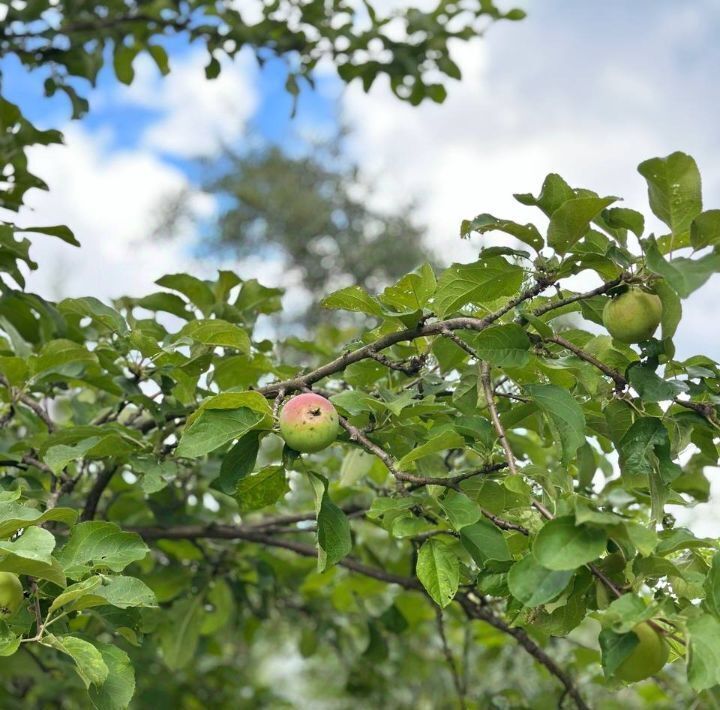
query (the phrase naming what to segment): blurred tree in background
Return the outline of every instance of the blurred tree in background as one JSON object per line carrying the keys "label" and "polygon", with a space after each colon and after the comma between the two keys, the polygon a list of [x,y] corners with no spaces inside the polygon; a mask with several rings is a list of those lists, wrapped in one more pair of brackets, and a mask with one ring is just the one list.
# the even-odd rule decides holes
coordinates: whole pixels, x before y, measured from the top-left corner
{"label": "blurred tree in background", "polygon": [[[265,144],[243,153],[227,148],[218,159],[205,164],[208,174],[199,189],[215,198],[221,209],[216,219],[202,225],[200,253],[208,258],[227,257],[241,259],[253,256],[268,262],[279,259],[290,272],[298,275],[300,284],[308,293],[308,308],[292,321],[311,326],[330,315],[320,309],[319,302],[329,291],[351,285],[378,290],[432,258],[424,242],[426,231],[414,218],[412,203],[396,205],[390,210],[372,206],[378,201],[372,189],[361,177],[357,166],[347,158],[341,137],[309,144],[297,155],[278,146]],[[163,205],[161,220],[156,232],[161,235],[173,235],[180,220],[192,219],[187,190],[173,196]]]}

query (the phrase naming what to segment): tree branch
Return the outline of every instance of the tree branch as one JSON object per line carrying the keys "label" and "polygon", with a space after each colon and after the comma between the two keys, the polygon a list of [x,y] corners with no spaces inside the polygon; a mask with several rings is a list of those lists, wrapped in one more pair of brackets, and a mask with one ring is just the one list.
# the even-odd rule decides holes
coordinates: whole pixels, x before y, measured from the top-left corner
{"label": "tree branch", "polygon": [[438,485],[458,489],[459,483],[474,476],[499,470],[505,467],[505,464],[490,464],[480,469],[470,472],[447,478],[420,476],[402,471],[398,469],[396,460],[382,448],[373,442],[359,429],[350,423],[343,417],[339,417],[339,423],[348,433],[350,439],[358,444],[368,452],[378,457],[385,465],[396,480],[411,483],[416,488],[428,485]]}
{"label": "tree branch", "polygon": [[[622,392],[629,384],[626,378],[619,372],[611,368],[599,360],[589,353],[559,335],[556,335],[550,338],[544,338],[545,341],[552,342],[572,352],[579,358],[587,362],[595,367],[612,379],[615,383],[615,388],[617,392]],[[696,413],[708,420],[714,427],[719,428],[714,406],[706,403],[699,403],[681,399],[677,396],[670,400],[678,405],[696,412]]]}
{"label": "tree branch", "polygon": [[630,278],[630,274],[623,274],[617,278],[605,283],[598,287],[589,291],[577,294],[548,303],[533,310],[533,315],[540,316],[548,312],[562,307],[578,301],[587,299],[597,295],[602,295],[625,282]]}
{"label": "tree branch", "polygon": [[81,517],[81,521],[88,521],[93,519],[95,515],[102,494],[110,482],[113,476],[119,467],[116,465],[111,465],[101,471],[96,480],[87,498]]}
{"label": "tree branch", "polygon": [[[142,536],[145,540],[168,539],[198,539],[202,538],[240,540],[272,547],[288,550],[305,557],[316,558],[318,550],[312,545],[285,539],[277,539],[267,534],[238,526],[217,525],[211,526],[186,525],[169,528],[155,527],[143,527],[129,528]],[[485,621],[502,632],[511,636],[533,657],[561,682],[580,710],[590,710],[583,700],[569,675],[560,668],[522,629],[511,627],[488,608],[475,601],[471,595],[461,592],[455,598],[469,618]],[[405,589],[425,593],[421,583],[414,577],[401,576],[364,563],[354,558],[346,557],[337,564],[350,570],[389,584],[395,584]]]}
{"label": "tree branch", "polygon": [[622,374],[608,366],[593,356],[566,339],[556,334],[554,337],[543,338],[548,342],[552,342],[570,351],[581,359],[591,364],[614,381],[616,391],[621,392],[627,387],[628,383],[626,379]]}
{"label": "tree branch", "polygon": [[505,455],[509,469],[512,474],[517,474],[518,472],[514,455],[508,441],[506,433],[499,417],[495,401],[494,392],[491,379],[490,367],[487,362],[482,362],[480,366],[480,377],[492,422]]}
{"label": "tree branch", "polygon": [[532,640],[522,628],[510,626],[502,619],[493,613],[491,609],[475,599],[469,594],[460,594],[455,598],[470,618],[484,621],[500,631],[513,637],[524,650],[533,657],[561,682],[567,693],[574,701],[579,710],[590,710],[589,706],[584,701],[572,678],[541,648]]}
{"label": "tree branch", "polygon": [[0,374],[0,384],[8,389],[10,393],[11,400],[19,402],[33,411],[43,422],[47,428],[48,432],[53,433],[56,429],[55,425],[48,413],[42,406],[42,405],[31,396],[10,385],[6,377]]}
{"label": "tree branch", "polygon": [[276,382],[256,390],[266,396],[271,397],[281,390],[291,391],[302,390],[327,377],[342,371],[350,365],[365,359],[372,358],[377,353],[394,345],[424,337],[444,334],[445,331],[466,330],[482,331],[520,304],[535,297],[554,282],[550,279],[536,281],[533,286],[507,302],[504,306],[482,318],[468,317],[459,317],[427,323],[421,323],[414,327],[387,334],[353,351],[346,352],[337,358],[316,369],[288,380]]}

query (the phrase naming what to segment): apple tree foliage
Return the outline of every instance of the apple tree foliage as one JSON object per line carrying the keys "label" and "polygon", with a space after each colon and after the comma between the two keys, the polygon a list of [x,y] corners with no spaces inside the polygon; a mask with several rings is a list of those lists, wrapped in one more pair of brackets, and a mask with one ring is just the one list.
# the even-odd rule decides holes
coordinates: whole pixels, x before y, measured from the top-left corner
{"label": "apple tree foliage", "polygon": [[[720,270],[720,210],[703,210],[700,177],[692,157],[676,153],[640,164],[659,231],[649,232],[642,213],[550,174],[537,194],[515,195],[539,223],[520,224],[484,213],[461,224],[461,236],[481,235],[479,259],[438,271],[426,265],[374,295],[355,285],[325,297],[323,307],[359,314],[366,326],[358,331],[323,328],[313,339],[267,338],[262,317],[280,310],[282,292],[224,270],[207,282],[186,274],[167,274],[152,294],[105,303],[91,296],[51,302],[25,289],[32,234],[77,243],[67,226],[0,224],[0,570],[20,576],[25,594],[21,609],[0,619],[0,704],[4,707],[307,707],[315,700],[353,708],[359,701],[389,707],[714,707],[720,678],[720,556],[716,540],[700,538],[676,523],[667,506],[689,506],[709,499],[708,468],[717,465],[719,364],[702,354],[680,361],[672,344],[686,298]],[[367,78],[335,38],[373,39],[330,20],[345,2],[262,3],[261,30],[243,23],[230,3],[110,2],[90,17],[83,2],[13,4],[2,28],[0,51],[51,71],[46,90],[68,92],[79,114],[85,107],[73,77],[93,79],[108,55],[120,80],[132,80],[132,58],[147,50],[165,70],[158,37],[175,30],[205,43],[213,58],[241,44],[294,57],[301,76],[328,53],[345,79]],[[330,398],[341,415],[342,436],[321,453],[302,456],[286,448],[277,433],[277,412],[288,397],[308,389]],[[25,147],[61,140],[57,131],[35,129],[14,104],[1,99],[2,206],[19,209],[24,192],[43,183],[27,171]],[[661,330],[636,347],[612,340],[601,325],[607,299],[640,284],[658,294],[664,305]],[[366,72],[388,74],[401,98],[417,100],[418,67],[428,58],[453,77],[443,41],[438,46],[390,44],[391,60]],[[639,643],[633,629],[646,622],[669,648],[669,663],[654,678],[627,686],[616,675]],[[436,13],[407,14],[407,22],[426,21],[429,42],[460,5],[442,1]],[[496,232],[519,240],[515,249],[492,242]],[[384,21],[369,8],[366,17],[383,38]],[[592,275],[598,285],[582,290],[577,274]],[[479,2],[477,12],[500,16],[490,2]],[[298,371],[296,353],[312,364]],[[443,93],[421,82],[430,98]]]}
{"label": "apple tree foliage", "polygon": [[[157,292],[108,304],[91,297],[50,302],[9,283],[26,253],[3,244],[3,295],[0,301],[2,404],[0,522],[0,570],[21,574],[27,601],[16,615],[0,623],[3,705],[86,691],[95,707],[125,707],[138,687],[137,704],[192,707],[244,698],[249,706],[282,707],[283,693],[253,684],[252,660],[255,649],[307,660],[309,677],[347,698],[378,695],[401,707],[413,697],[471,707],[637,705],[668,707],[713,697],[720,678],[720,558],[716,543],[676,524],[666,508],[708,500],[707,467],[718,464],[718,364],[705,355],[676,360],[673,342],[685,299],[720,269],[720,212],[703,209],[699,174],[693,158],[679,153],[642,163],[653,213],[665,226],[659,235],[648,234],[641,213],[549,174],[539,193],[515,195],[548,226],[521,224],[484,214],[463,223],[462,234],[506,232],[523,248],[496,247],[486,235],[476,262],[410,273],[377,295],[353,286],[326,296],[322,306],[364,314],[367,326],[353,338],[332,330],[309,342],[289,337],[281,347],[310,355],[316,364],[301,371],[285,363],[256,327],[259,318],[281,307],[281,292],[223,270],[210,282],[180,273],[160,278]],[[277,411],[287,397],[307,389],[329,396],[341,414],[342,436],[322,453],[301,456],[285,447],[277,433]],[[607,299],[633,284],[650,287],[663,299],[662,331],[637,347],[616,342],[599,327]],[[670,662],[655,681],[624,687],[613,675],[638,642],[631,629],[647,620],[670,648]],[[582,292],[564,286],[569,277],[593,271],[601,285]],[[336,677],[311,664],[316,654],[339,666]]]}

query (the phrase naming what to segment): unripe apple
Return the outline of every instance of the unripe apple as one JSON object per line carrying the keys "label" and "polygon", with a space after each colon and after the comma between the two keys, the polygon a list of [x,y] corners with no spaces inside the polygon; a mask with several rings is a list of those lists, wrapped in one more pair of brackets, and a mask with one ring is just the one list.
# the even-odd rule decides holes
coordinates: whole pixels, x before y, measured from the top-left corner
{"label": "unripe apple", "polygon": [[638,637],[639,641],[628,657],[624,659],[615,672],[616,677],[630,683],[639,681],[649,677],[661,671],[668,659],[669,651],[667,644],[660,634],[645,622],[634,627],[632,631]]}
{"label": "unripe apple", "polygon": [[287,445],[296,451],[308,453],[320,451],[334,442],[337,437],[339,424],[337,411],[331,402],[322,396],[312,393],[305,393],[292,398],[284,405],[279,418],[280,432]]}
{"label": "unripe apple", "polygon": [[14,615],[19,609],[23,600],[23,587],[18,577],[14,574],[7,572],[0,572],[0,620],[8,618]]}
{"label": "unripe apple", "polygon": [[638,343],[650,339],[661,322],[662,314],[662,302],[658,296],[644,291],[638,288],[633,288],[608,302],[603,311],[603,323],[611,335],[618,340],[625,343]]}

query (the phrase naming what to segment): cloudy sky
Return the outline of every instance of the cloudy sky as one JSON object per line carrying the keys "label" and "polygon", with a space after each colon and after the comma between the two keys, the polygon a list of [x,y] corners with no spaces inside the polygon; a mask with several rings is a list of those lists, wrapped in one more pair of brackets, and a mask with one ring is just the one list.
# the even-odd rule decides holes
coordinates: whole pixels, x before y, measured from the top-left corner
{"label": "cloudy sky", "polygon": [[[47,295],[94,295],[102,298],[146,292],[158,276],[180,270],[209,274],[216,265],[193,261],[194,234],[189,230],[173,249],[148,239],[160,201],[198,178],[192,159],[212,156],[223,142],[242,147],[250,131],[283,143],[289,135],[331,134],[339,116],[354,129],[350,148],[383,201],[417,199],[420,219],[429,224],[431,245],[446,259],[471,260],[479,245],[458,240],[459,221],[482,212],[529,221],[537,215],[513,201],[512,192],[536,192],[547,172],[560,172],[571,184],[625,197],[628,206],[646,211],[645,185],[635,168],[643,159],[681,149],[695,156],[703,174],[706,207],[720,207],[720,134],[717,129],[720,4],[711,0],[651,0],[587,2],[516,2],[530,11],[526,21],[493,25],[485,39],[456,48],[464,79],[450,86],[447,103],[413,108],[397,101],[380,81],[367,96],[355,85],[345,88],[328,72],[323,72],[317,92],[304,91],[297,119],[291,120],[282,67],[274,64],[261,72],[247,56],[225,67],[218,80],[207,82],[203,73],[204,56],[180,46],[172,52],[172,74],[163,80],[148,63],[137,63],[138,78],[132,87],[121,87],[106,73],[91,96],[91,115],[83,121],[68,123],[65,103],[42,99],[41,77],[29,77],[11,63],[6,64],[4,90],[41,125],[65,126],[66,146],[37,151],[31,165],[51,185],[50,193],[32,196],[33,223],[69,223],[84,246],[79,251],[62,244],[37,242],[34,254],[42,269],[30,279],[31,287]],[[687,302],[678,341],[678,354],[686,357],[700,350],[720,360],[720,329],[706,327],[714,317],[720,286],[716,278]],[[240,273],[257,275],[270,286],[283,278],[280,264],[238,264]],[[210,215],[216,207],[210,199],[196,198],[195,210]]]}

